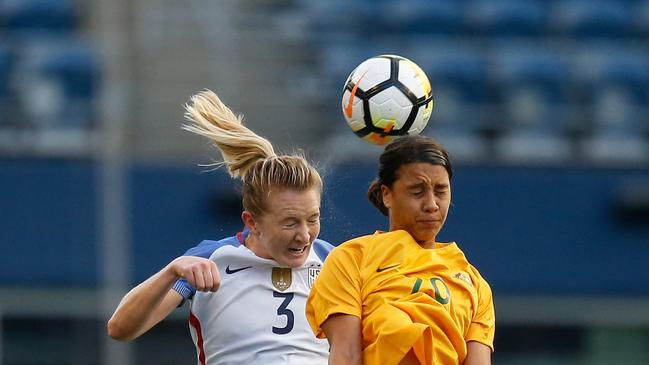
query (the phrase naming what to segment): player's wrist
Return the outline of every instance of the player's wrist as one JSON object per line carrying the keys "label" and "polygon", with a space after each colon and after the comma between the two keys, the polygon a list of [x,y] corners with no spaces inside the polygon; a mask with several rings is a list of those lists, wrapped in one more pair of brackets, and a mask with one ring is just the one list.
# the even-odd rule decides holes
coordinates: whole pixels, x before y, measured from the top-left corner
{"label": "player's wrist", "polygon": [[178,263],[179,257],[170,262],[163,270],[163,273],[167,276],[174,280],[176,280],[182,278],[182,272],[181,265]]}

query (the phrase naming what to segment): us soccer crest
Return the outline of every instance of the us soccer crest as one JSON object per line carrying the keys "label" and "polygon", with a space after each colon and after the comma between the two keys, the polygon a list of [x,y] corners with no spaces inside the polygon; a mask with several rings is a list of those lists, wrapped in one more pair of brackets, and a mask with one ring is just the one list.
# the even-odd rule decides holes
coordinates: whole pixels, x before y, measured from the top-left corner
{"label": "us soccer crest", "polygon": [[319,274],[321,270],[321,267],[317,266],[319,267],[309,267],[308,270],[308,285],[311,289],[315,280]]}
{"label": "us soccer crest", "polygon": [[274,287],[280,291],[284,291],[290,287],[292,282],[292,268],[286,268],[272,267],[272,273],[271,277]]}

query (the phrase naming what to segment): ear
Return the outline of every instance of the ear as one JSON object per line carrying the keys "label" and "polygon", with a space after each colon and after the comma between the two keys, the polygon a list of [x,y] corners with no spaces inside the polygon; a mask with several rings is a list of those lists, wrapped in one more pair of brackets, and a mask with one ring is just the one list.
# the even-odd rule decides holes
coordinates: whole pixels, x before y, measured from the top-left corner
{"label": "ear", "polygon": [[242,213],[241,217],[243,222],[245,226],[249,227],[251,233],[256,234],[257,232],[257,223],[253,215],[249,212],[244,210]]}
{"label": "ear", "polygon": [[391,207],[391,192],[390,188],[384,185],[381,185],[381,190],[383,203],[386,208],[390,209]]}

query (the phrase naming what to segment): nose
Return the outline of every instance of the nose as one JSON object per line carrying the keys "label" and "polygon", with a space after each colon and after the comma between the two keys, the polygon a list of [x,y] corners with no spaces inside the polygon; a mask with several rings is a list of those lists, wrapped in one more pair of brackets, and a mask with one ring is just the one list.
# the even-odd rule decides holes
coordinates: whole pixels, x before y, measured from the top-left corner
{"label": "nose", "polygon": [[295,239],[297,241],[302,243],[306,243],[310,242],[310,235],[309,231],[308,226],[307,224],[300,224],[296,232]]}
{"label": "nose", "polygon": [[438,202],[434,194],[434,193],[431,192],[426,195],[426,199],[424,199],[423,207],[424,211],[428,213],[431,212],[436,212],[440,209],[439,206]]}

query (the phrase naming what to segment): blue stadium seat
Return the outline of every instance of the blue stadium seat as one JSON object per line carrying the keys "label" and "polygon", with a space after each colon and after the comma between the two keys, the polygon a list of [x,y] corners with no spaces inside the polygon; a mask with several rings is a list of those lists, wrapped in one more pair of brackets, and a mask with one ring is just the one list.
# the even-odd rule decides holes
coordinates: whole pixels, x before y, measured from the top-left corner
{"label": "blue stadium seat", "polygon": [[587,160],[597,163],[606,163],[611,164],[623,162],[634,163],[649,161],[649,141],[646,136],[649,131],[649,126],[646,121],[649,115],[649,55],[643,50],[619,46],[615,42],[593,48],[580,50],[580,63],[576,70],[584,103],[590,122],[580,144],[582,154]]}
{"label": "blue stadium seat", "polygon": [[521,0],[480,0],[476,1],[471,1],[469,6],[465,6],[465,14],[466,22],[472,34],[478,35],[497,36],[536,36],[544,34],[547,30],[547,17],[548,9],[544,2],[533,0],[519,1]]}
{"label": "blue stadium seat", "polygon": [[340,36],[340,37],[320,46],[318,50],[320,53],[319,59],[320,65],[318,72],[320,73],[320,79],[326,84],[329,89],[321,90],[328,95],[334,94],[338,97],[342,94],[342,90],[346,79],[353,69],[366,59],[373,56],[386,53],[385,48],[356,36]]}
{"label": "blue stadium seat", "polygon": [[76,127],[89,126],[93,121],[93,104],[97,91],[99,80],[99,65],[92,47],[85,42],[72,38],[38,38],[23,40],[23,46],[19,55],[21,65],[16,76],[21,79],[21,100],[26,106],[33,123],[43,125]]}
{"label": "blue stadium seat", "polygon": [[496,50],[493,67],[493,82],[499,91],[501,111],[501,124],[495,128],[499,131],[494,141],[494,150],[504,161],[530,163],[562,163],[570,156],[572,147],[565,123],[568,100],[567,88],[569,77],[569,68],[563,54],[553,49],[531,48],[509,44]]}
{"label": "blue stadium seat", "polygon": [[305,18],[314,39],[318,43],[330,44],[332,36],[334,38],[346,35],[351,37],[358,36],[362,34],[372,36],[381,14],[381,5],[363,1],[356,1],[352,2],[344,0],[319,1],[299,0],[296,5]]}
{"label": "blue stadium seat", "polygon": [[9,84],[11,69],[12,59],[10,50],[8,46],[3,43],[0,43],[0,99],[4,99],[8,97],[9,93]]}
{"label": "blue stadium seat", "polygon": [[5,0],[0,3],[0,12],[4,21],[4,26],[9,34],[18,33],[25,31],[31,32],[36,31],[63,31],[67,32],[75,30],[79,22],[77,10],[73,0]]}
{"label": "blue stadium seat", "polygon": [[468,162],[479,161],[485,158],[489,152],[489,141],[476,130],[468,130],[456,126],[452,127],[439,125],[434,112],[428,127],[424,130],[423,134],[434,138],[440,142],[450,153],[454,161]]}
{"label": "blue stadium seat", "polygon": [[501,105],[503,109],[507,129],[530,129],[554,131],[560,132],[564,126],[564,107],[568,102],[568,95],[567,84],[570,74],[567,62],[558,50],[537,48],[519,47],[509,44],[503,48],[497,49],[493,66],[493,81],[499,91]]}
{"label": "blue stadium seat", "polygon": [[643,0],[645,1],[640,1],[636,4],[630,5],[632,9],[633,16],[632,23],[632,30],[634,35],[640,37],[649,37],[649,0]]}
{"label": "blue stadium seat", "polygon": [[433,89],[434,107],[430,123],[425,133],[437,138],[460,160],[470,160],[477,159],[486,154],[487,145],[482,132],[491,122],[488,118],[493,115],[487,111],[490,100],[489,86],[487,82],[487,61],[481,52],[470,47],[459,46],[453,42],[428,42],[425,48],[412,43],[409,54],[414,62],[419,64],[429,77]]}
{"label": "blue stadium seat", "polygon": [[410,56],[428,75],[433,85],[433,90],[447,87],[454,89],[453,93],[461,100],[473,103],[483,103],[489,98],[489,91],[485,83],[487,72],[487,60],[480,51],[470,47],[460,46],[453,42],[441,41],[443,42],[428,42],[424,48],[415,44],[410,45]]}
{"label": "blue stadium seat", "polygon": [[522,130],[514,129],[498,136],[494,142],[494,151],[500,160],[508,162],[530,164],[561,164],[573,161],[573,148],[572,141],[565,135],[550,131],[538,130]]}
{"label": "blue stadium seat", "polygon": [[625,3],[615,0],[569,0],[567,1],[558,1],[554,7],[552,12],[551,23],[553,28],[557,35],[579,38],[580,37],[596,37],[600,38],[621,37],[628,35],[630,31],[630,27],[632,20],[629,8]]}
{"label": "blue stadium seat", "polygon": [[382,9],[382,13],[376,24],[384,33],[402,35],[456,35],[463,32],[464,26],[462,17],[463,11],[460,3],[456,1],[438,0],[400,0],[402,1],[386,2]]}
{"label": "blue stadium seat", "polygon": [[614,44],[607,47],[600,46],[593,50],[586,50],[582,52],[581,58],[582,62],[577,71],[581,82],[581,89],[585,103],[591,112],[592,128],[602,130],[637,130],[641,133],[649,129],[646,122],[647,108],[649,104],[649,54],[645,51],[619,47]]}
{"label": "blue stadium seat", "polygon": [[452,124],[462,120],[461,126],[474,128],[475,123],[471,124],[470,110],[486,104],[489,100],[489,94],[487,81],[487,62],[481,53],[471,48],[458,46],[449,42],[441,42],[437,43],[428,43],[427,47],[419,47],[413,46],[411,54],[412,58],[428,75],[432,85],[434,97],[439,108],[447,108],[446,112],[435,110],[437,123],[442,124]]}
{"label": "blue stadium seat", "polygon": [[580,151],[582,158],[589,162],[601,164],[619,166],[621,163],[635,166],[649,163],[649,142],[645,136],[634,131],[626,130],[608,131],[596,130],[591,134],[580,142]]}
{"label": "blue stadium seat", "polygon": [[13,113],[9,113],[9,107],[11,103],[10,98],[10,78],[12,71],[12,58],[10,48],[2,43],[0,43],[0,128],[10,123],[12,114]]}

